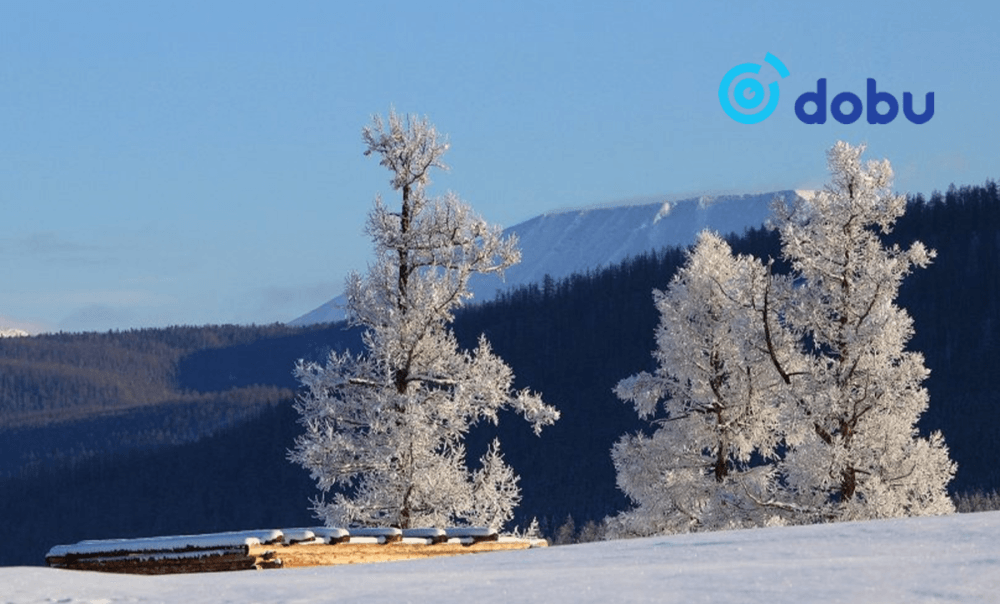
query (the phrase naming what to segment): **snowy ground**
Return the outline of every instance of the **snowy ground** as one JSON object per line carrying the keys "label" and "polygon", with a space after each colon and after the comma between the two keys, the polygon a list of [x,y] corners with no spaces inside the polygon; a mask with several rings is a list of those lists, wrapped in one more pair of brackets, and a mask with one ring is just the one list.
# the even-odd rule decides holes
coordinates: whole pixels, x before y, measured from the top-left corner
{"label": "snowy ground", "polygon": [[75,603],[150,602],[188,603],[231,602],[385,602],[472,601],[478,604],[517,602],[764,602],[771,604],[811,602],[946,602],[977,603],[1000,602],[1000,512],[942,517],[687,535],[372,565],[150,577],[109,575],[37,568],[0,568],[0,603],[55,602]]}

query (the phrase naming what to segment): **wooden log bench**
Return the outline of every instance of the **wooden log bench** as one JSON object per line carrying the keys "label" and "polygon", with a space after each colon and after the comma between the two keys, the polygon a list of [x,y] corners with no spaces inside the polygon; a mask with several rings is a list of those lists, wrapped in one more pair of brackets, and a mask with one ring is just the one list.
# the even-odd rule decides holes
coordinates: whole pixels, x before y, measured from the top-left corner
{"label": "wooden log bench", "polygon": [[445,529],[427,528],[402,530],[394,528],[363,528],[359,529],[319,528],[271,530],[125,540],[84,541],[77,544],[54,546],[45,557],[49,566],[68,569],[140,574],[159,574],[302,567],[366,563],[467,554],[547,546],[544,540],[501,537],[492,529],[474,527]]}
{"label": "wooden log bench", "polygon": [[[274,566],[273,545],[282,542],[283,532],[275,530],[119,540],[97,540],[53,547],[46,556],[46,562],[52,567],[69,569],[138,574],[159,574],[240,570]],[[259,549],[260,546],[271,547],[270,553]]]}

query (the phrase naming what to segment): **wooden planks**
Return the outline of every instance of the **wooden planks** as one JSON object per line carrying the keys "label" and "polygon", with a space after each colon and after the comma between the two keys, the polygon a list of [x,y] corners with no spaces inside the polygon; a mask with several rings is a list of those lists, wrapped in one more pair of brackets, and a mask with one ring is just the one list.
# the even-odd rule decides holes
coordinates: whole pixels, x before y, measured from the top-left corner
{"label": "wooden planks", "polygon": [[[548,545],[544,540],[500,540],[463,543],[457,540],[428,544],[420,543],[394,542],[383,544],[344,543],[332,545],[309,545],[303,544],[279,547],[273,551],[275,562],[283,568],[288,568],[369,563],[482,553],[494,551],[526,549]],[[251,553],[257,551],[251,547]]]}
{"label": "wooden planks", "polygon": [[80,570],[134,574],[162,574],[229,571],[262,568],[259,564],[273,558],[273,550],[260,560],[248,554],[248,548],[240,549],[222,548],[211,550],[202,550],[187,552],[145,552],[141,554],[111,555],[73,555],[62,557],[47,557],[48,564],[53,567]]}
{"label": "wooden planks", "polygon": [[501,538],[494,530],[473,527],[452,529],[410,529],[403,531],[393,528],[348,530],[335,528],[293,529],[123,540],[86,541],[52,548],[45,558],[49,566],[67,569],[139,574],[162,574],[301,567],[367,563],[469,554],[547,546],[544,540]]}

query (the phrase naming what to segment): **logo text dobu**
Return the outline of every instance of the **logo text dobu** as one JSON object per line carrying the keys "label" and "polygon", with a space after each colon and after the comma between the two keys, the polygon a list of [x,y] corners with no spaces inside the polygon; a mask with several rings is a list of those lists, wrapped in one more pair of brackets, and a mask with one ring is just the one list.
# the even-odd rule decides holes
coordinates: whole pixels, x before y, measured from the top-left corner
{"label": "logo text dobu", "polygon": [[[830,107],[830,115],[837,121],[843,124],[852,124],[865,113],[869,124],[888,124],[896,118],[899,111],[899,102],[890,92],[878,91],[876,79],[867,78],[866,101],[864,105],[858,96],[850,92],[842,92],[833,97]],[[827,80],[821,77],[817,82],[816,91],[804,93],[797,98],[794,109],[799,120],[807,124],[822,124],[826,123],[827,101]],[[923,113],[915,113],[913,106],[913,95],[909,92],[904,92],[902,106],[905,117],[914,124],[924,124],[934,116],[934,92],[926,93]],[[809,102],[815,104],[815,111],[809,113],[806,109]],[[879,105],[884,103],[887,107],[884,113],[879,111]],[[846,113],[844,109],[845,104],[850,106]]]}

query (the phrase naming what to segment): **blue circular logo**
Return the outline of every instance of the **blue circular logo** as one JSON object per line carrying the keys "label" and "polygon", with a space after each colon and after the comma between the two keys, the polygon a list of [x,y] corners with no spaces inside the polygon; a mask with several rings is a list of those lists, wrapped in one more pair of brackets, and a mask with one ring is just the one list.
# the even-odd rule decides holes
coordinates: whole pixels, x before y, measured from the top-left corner
{"label": "blue circular logo", "polygon": [[[736,65],[725,74],[719,88],[719,98],[721,106],[728,116],[738,122],[745,124],[759,123],[771,115],[777,106],[779,98],[779,88],[777,80],[765,86],[753,76],[759,73],[762,65],[751,63]],[[765,57],[765,62],[775,68],[781,78],[787,77],[790,73],[782,61],[768,52]]]}

